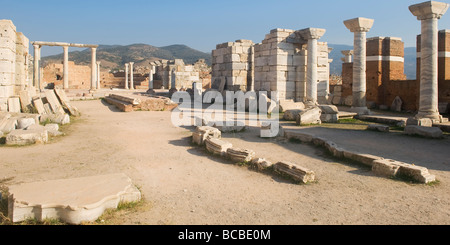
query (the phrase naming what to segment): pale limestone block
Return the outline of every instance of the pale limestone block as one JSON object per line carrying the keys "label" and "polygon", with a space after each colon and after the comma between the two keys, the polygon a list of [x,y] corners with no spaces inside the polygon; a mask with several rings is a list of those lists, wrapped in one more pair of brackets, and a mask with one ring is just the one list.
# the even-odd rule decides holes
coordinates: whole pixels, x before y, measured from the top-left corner
{"label": "pale limestone block", "polygon": [[14,222],[22,221],[28,218],[32,218],[42,222],[45,219],[58,219],[70,224],[80,224],[83,222],[95,221],[105,210],[117,208],[120,203],[138,202],[141,198],[141,193],[132,183],[130,178],[124,174],[111,174],[109,175],[95,176],[67,179],[53,180],[15,185],[9,187],[9,198],[8,196],[9,208],[8,216]]}
{"label": "pale limestone block", "polygon": [[20,113],[21,111],[20,99],[16,97],[10,97],[12,98],[8,98],[8,112]]}
{"label": "pale limestone block", "polygon": [[407,125],[404,130],[404,133],[408,135],[416,135],[425,137],[430,138],[442,138],[443,136],[442,130],[437,127],[427,127],[421,126]]}
{"label": "pale limestone block", "polygon": [[293,178],[294,179],[303,183],[307,183],[315,180],[315,173],[312,171],[304,167],[302,167],[294,163],[288,162],[279,162],[274,165],[274,170],[279,173],[285,174]]}

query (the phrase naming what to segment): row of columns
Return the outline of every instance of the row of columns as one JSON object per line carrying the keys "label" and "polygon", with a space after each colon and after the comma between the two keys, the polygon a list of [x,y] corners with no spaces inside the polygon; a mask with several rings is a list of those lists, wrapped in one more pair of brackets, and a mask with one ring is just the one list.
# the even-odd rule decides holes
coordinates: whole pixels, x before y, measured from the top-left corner
{"label": "row of columns", "polygon": [[[437,122],[441,121],[443,117],[439,114],[438,105],[438,21],[447,10],[450,4],[432,1],[428,1],[419,4],[411,5],[408,10],[421,21],[421,56],[420,69],[421,73],[420,78],[420,86],[419,109],[415,119],[428,118]],[[344,21],[345,26],[354,34],[354,50],[341,51],[345,55],[344,62],[348,63],[352,62],[352,55],[354,56],[353,65],[353,102],[352,109],[360,114],[366,114],[370,113],[366,106],[366,33],[370,30],[373,25],[374,20],[365,18],[357,18]]]}
{"label": "row of columns", "polygon": [[[63,46],[63,89],[69,89],[69,77],[68,52],[69,44],[53,43],[46,43],[41,45],[42,42],[37,42],[33,44],[34,50],[34,73],[33,86],[40,90],[41,87],[40,74],[41,48],[45,45],[52,46]],[[96,62],[96,47],[91,47],[91,84],[90,88],[93,90],[100,88],[100,80],[99,76],[100,68],[100,62]]]}

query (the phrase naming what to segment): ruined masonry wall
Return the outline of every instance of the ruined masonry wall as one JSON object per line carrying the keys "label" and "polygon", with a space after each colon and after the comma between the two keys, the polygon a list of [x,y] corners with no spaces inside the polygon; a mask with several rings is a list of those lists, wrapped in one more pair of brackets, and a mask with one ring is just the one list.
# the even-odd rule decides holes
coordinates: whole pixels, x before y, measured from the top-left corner
{"label": "ruined masonry wall", "polygon": [[29,48],[29,40],[21,33],[16,33],[16,28],[11,20],[0,20],[0,111],[8,111],[8,98],[18,95],[20,91],[25,89],[28,85],[29,81],[28,70],[28,64],[30,59]]}
{"label": "ruined masonry wall", "polygon": [[251,67],[250,60],[252,41],[248,40],[237,40],[234,42],[230,42],[219,44],[217,45],[215,50],[212,51],[212,83],[211,87],[216,89],[223,89],[233,91],[237,91],[239,90],[246,91],[249,84],[250,68]]}

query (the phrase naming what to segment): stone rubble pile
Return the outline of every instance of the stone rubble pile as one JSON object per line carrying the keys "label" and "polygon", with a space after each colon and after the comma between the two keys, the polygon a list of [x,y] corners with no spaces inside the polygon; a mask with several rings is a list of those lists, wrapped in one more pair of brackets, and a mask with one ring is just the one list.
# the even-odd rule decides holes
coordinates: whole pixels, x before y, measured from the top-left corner
{"label": "stone rubble pile", "polygon": [[[39,143],[46,143],[48,140],[48,135],[53,136],[58,136],[62,134],[59,130],[59,124],[62,125],[70,123],[70,115],[77,117],[81,115],[78,109],[70,104],[69,100],[63,89],[55,89],[53,90],[44,90],[44,96],[29,96],[32,94],[27,91],[22,91],[19,98],[11,100],[8,112],[0,112],[0,132],[5,138],[6,145],[23,145]],[[46,126],[41,126],[40,123],[46,124]]]}
{"label": "stone rubble pile", "polygon": [[128,112],[140,110],[141,111],[170,111],[177,107],[178,105],[166,97],[147,94],[116,94],[112,93],[107,95],[104,99],[107,103],[113,105],[118,109],[123,112]]}
{"label": "stone rubble pile", "polygon": [[235,163],[250,163],[253,168],[257,170],[262,171],[273,167],[276,173],[289,176],[295,180],[304,183],[314,181],[315,177],[314,172],[310,170],[293,163],[280,162],[275,165],[264,158],[255,157],[256,153],[252,150],[233,147],[231,143],[221,139],[221,132],[215,128],[207,126],[198,126],[193,133],[193,143],[201,146],[205,145],[207,151],[213,154],[218,155],[229,159]]}

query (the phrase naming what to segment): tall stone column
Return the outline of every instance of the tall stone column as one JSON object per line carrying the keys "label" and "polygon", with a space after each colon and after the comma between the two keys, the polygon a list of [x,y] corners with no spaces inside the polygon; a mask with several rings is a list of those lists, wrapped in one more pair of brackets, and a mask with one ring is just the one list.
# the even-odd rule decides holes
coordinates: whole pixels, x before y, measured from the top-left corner
{"label": "tall stone column", "polygon": [[373,26],[374,20],[372,19],[363,18],[359,17],[359,18],[352,19],[344,21],[345,26],[352,32],[354,33],[354,49],[353,72],[353,84],[352,88],[353,94],[353,99],[352,110],[360,114],[369,114],[370,112],[366,106],[366,34],[371,28]]}
{"label": "tall stone column", "polygon": [[69,89],[69,73],[68,56],[68,50],[69,46],[63,46],[64,55],[63,62],[63,89]]}
{"label": "tall stone column", "polygon": [[342,50],[341,52],[345,57],[343,61],[345,62],[343,63],[352,63],[352,60],[353,50]]}
{"label": "tall stone column", "polygon": [[126,63],[125,66],[125,89],[127,89],[128,91],[129,87],[128,85],[129,81],[129,77],[128,72],[129,74],[128,70],[129,72],[129,63]]}
{"label": "tall stone column", "polygon": [[101,88],[100,77],[100,73],[101,75],[100,70],[100,66],[101,62],[98,61],[96,64],[97,64],[97,88],[99,89]]}
{"label": "tall stone column", "polygon": [[39,45],[34,44],[33,46],[34,48],[34,81],[33,85],[36,89],[40,90],[40,52],[41,46]]}
{"label": "tall stone column", "polygon": [[156,66],[150,65],[149,80],[149,88],[148,86],[149,90],[155,89],[154,88],[153,81],[154,67]]}
{"label": "tall stone column", "polygon": [[97,89],[97,72],[96,55],[96,48],[91,48],[91,55],[92,53],[91,60],[91,90],[93,90]]}
{"label": "tall stone column", "polygon": [[134,62],[130,62],[130,89],[133,90],[134,90],[134,72],[133,68]]}
{"label": "tall stone column", "polygon": [[432,1],[422,3],[409,6],[409,11],[421,21],[421,48],[420,71],[420,84],[420,88],[419,109],[415,119],[428,118],[439,123],[442,118],[439,113],[438,106],[438,20],[447,10],[450,4]]}
{"label": "tall stone column", "polygon": [[302,38],[308,41],[307,46],[307,63],[306,86],[306,100],[317,104],[317,95],[318,73],[317,74],[318,67],[318,52],[317,47],[318,39],[322,37],[325,33],[326,29],[312,28],[306,28],[308,29],[299,30],[299,34],[303,37]]}

